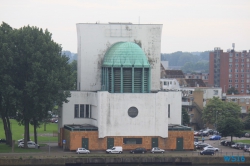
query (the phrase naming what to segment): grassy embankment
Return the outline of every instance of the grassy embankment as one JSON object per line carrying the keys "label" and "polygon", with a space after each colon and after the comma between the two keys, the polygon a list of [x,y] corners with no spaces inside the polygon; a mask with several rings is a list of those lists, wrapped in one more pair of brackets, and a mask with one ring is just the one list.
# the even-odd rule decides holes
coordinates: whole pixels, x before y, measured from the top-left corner
{"label": "grassy embankment", "polygon": [[[42,143],[47,142],[56,142],[58,141],[57,132],[58,128],[56,127],[59,126],[55,123],[49,123],[47,124],[46,125],[46,131],[44,131],[44,125],[41,125],[40,128],[37,128],[38,142],[40,146],[44,146],[45,144]],[[17,140],[23,138],[24,130],[24,126],[22,126],[18,125],[18,122],[14,119],[10,119],[11,125],[13,141],[14,139],[17,143]],[[37,149],[25,149],[19,148],[18,149],[17,144],[15,144],[15,152],[38,152],[41,150]],[[5,144],[0,144],[0,153],[6,153],[11,152],[11,147],[10,147]],[[5,136],[3,124],[2,120],[0,120],[0,138],[5,138]],[[30,138],[33,142],[34,140],[34,129],[32,125],[30,125]],[[52,133],[55,132],[55,134]]]}

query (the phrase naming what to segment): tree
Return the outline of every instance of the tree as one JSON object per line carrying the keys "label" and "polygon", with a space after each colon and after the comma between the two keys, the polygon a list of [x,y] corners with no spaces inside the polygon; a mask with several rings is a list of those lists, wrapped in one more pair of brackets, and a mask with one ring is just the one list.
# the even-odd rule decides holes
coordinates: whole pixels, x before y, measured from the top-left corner
{"label": "tree", "polygon": [[[12,79],[10,83],[13,83],[14,88],[12,95],[15,91],[15,100],[12,100],[16,106],[13,110],[18,113],[17,119],[19,123],[24,125],[25,132],[24,133],[24,144],[27,148],[27,140],[29,140],[29,122],[34,126],[34,130],[35,142],[37,142],[36,129],[43,120],[44,118],[48,116],[48,111],[52,109],[56,103],[60,106],[63,102],[67,102],[67,98],[71,96],[69,91],[73,86],[73,77],[71,73],[71,68],[68,62],[68,58],[64,56],[61,56],[61,46],[52,40],[52,34],[46,30],[44,31],[36,27],[27,26],[12,31],[14,32],[6,36],[10,37],[14,47],[5,47],[11,50],[12,59],[9,58],[7,62],[12,63],[11,68],[7,74]],[[3,87],[1,86],[4,93],[7,86]],[[1,107],[4,100],[1,100]],[[2,56],[6,54],[1,54]]]}
{"label": "tree", "polygon": [[209,101],[203,110],[202,114],[202,118],[204,122],[204,123],[211,124],[215,124],[216,122],[216,113],[217,115],[220,114],[220,116],[224,109],[225,111],[224,104],[218,97],[213,97],[213,98],[209,100]]}
{"label": "tree", "polygon": [[217,130],[223,135],[221,136],[231,136],[231,140],[232,142],[232,137],[235,136],[240,135],[241,131],[242,133],[243,128],[243,124],[239,118],[232,117],[228,117],[224,119],[220,119],[219,123],[218,124]]}
{"label": "tree", "polygon": [[228,89],[227,92],[228,95],[236,94],[240,94],[239,93],[237,89],[234,88],[236,87],[232,87]]}
{"label": "tree", "polygon": [[236,104],[233,102],[224,102],[220,99],[217,97],[213,97],[208,103],[204,109],[203,108],[202,118],[205,123],[210,124],[215,124],[215,126],[219,123],[220,119],[224,119],[229,117],[238,118],[239,118],[241,113],[240,111],[240,107]]}
{"label": "tree", "polygon": [[182,125],[188,125],[190,121],[190,119],[188,114],[186,110],[187,109],[182,108]]}
{"label": "tree", "polygon": [[250,115],[249,113],[245,121],[244,122],[244,129],[249,130],[250,128]]}
{"label": "tree", "polygon": [[3,22],[0,27],[0,67],[0,115],[2,119],[5,133],[6,141],[8,145],[12,146],[12,138],[11,125],[9,120],[9,116],[14,117],[16,113],[15,111],[17,102],[16,97],[18,92],[14,84],[14,72],[13,68],[15,65],[13,61],[15,57],[15,50],[16,50],[14,41],[15,39],[13,33],[14,35],[14,30],[7,24]]}

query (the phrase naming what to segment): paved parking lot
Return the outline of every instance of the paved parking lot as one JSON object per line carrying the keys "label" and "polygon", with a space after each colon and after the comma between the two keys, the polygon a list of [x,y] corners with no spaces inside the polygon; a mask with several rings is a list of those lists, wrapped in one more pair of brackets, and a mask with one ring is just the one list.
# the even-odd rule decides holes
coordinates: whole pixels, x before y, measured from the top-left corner
{"label": "paved parking lot", "polygon": [[[1,156],[6,156],[19,157],[21,156],[26,157],[24,156],[30,157],[31,155],[34,157],[46,157],[50,156],[59,157],[64,157],[68,156],[73,157],[73,156],[78,157],[86,155],[87,154],[82,154],[78,155],[73,151],[64,151],[62,148],[58,147],[58,143],[47,143],[47,146],[41,147],[41,152],[37,153],[9,153],[1,154],[0,157],[1,159]],[[91,154],[88,154],[88,156],[100,156],[107,157],[119,155],[118,156],[124,155],[129,156],[149,156],[147,155],[154,156],[164,157],[171,156],[200,156],[199,153],[202,150],[192,151],[168,151],[168,150],[163,154],[151,154],[149,151],[145,154],[129,154],[129,151],[124,151],[123,154],[106,154],[105,151],[91,151]],[[215,156],[223,156],[227,155],[234,156],[250,156],[250,152],[245,152],[242,150],[234,149],[230,147],[220,145],[220,140],[209,140],[208,141],[209,137],[205,137],[205,143],[207,143],[211,145],[220,149],[220,151],[215,153]],[[250,141],[250,138],[244,138],[246,137],[242,138],[233,138],[234,142],[236,140],[244,140],[249,139]],[[226,140],[230,140],[230,136],[226,138],[221,138]]]}

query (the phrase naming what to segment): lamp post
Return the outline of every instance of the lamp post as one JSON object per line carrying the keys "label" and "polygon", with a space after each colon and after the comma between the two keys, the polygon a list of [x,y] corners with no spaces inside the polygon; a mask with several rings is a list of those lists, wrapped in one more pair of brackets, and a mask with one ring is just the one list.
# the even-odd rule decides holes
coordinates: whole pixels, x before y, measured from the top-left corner
{"label": "lamp post", "polygon": [[218,134],[217,127],[217,115],[218,111],[216,111],[216,131]]}

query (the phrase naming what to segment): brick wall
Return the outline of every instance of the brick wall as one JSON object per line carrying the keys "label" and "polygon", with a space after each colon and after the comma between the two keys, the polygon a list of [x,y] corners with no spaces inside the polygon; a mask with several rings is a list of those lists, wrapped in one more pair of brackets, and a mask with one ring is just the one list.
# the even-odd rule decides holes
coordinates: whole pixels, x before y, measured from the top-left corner
{"label": "brick wall", "polygon": [[[112,137],[109,138],[114,138],[114,146],[122,146],[124,151],[125,150],[130,150],[139,147],[143,147],[149,150],[153,147],[151,142],[152,138],[158,138],[158,144],[159,148],[165,149],[168,150],[175,150],[176,148],[176,139],[180,137],[184,138],[183,139],[183,149],[186,150],[193,150],[194,146],[193,147],[194,138],[193,131],[169,131],[169,137],[167,138],[149,136],[145,136],[141,137],[137,136],[115,137],[116,136]],[[63,139],[66,140],[65,148],[71,150],[71,151],[75,150],[80,147],[82,147],[82,138],[88,138],[88,143],[89,150],[106,150],[107,148],[107,138],[109,137],[102,138],[98,138],[98,131],[70,131],[66,129],[63,129]],[[142,138],[142,144],[123,144],[123,138]]]}

